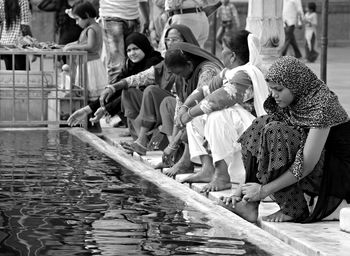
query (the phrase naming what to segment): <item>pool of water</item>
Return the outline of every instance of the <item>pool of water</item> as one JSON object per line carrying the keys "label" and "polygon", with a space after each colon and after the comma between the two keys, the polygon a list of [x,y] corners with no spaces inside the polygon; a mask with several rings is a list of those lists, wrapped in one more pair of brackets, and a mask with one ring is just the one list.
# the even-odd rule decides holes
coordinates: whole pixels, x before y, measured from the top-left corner
{"label": "pool of water", "polygon": [[209,226],[206,214],[188,206],[183,202],[159,189],[151,183],[142,179],[66,131],[33,131],[0,131],[0,255],[162,255],[267,255],[269,254],[232,233],[229,237],[222,234],[220,227]]}

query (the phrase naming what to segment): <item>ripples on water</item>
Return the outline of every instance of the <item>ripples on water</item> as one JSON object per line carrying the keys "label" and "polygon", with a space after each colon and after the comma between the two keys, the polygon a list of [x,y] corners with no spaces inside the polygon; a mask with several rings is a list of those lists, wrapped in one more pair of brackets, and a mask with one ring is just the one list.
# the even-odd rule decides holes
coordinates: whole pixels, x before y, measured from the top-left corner
{"label": "ripples on water", "polygon": [[1,131],[0,136],[0,255],[58,255],[62,256],[75,255],[200,255],[267,255],[266,253],[236,237],[226,237],[206,224],[207,220],[205,214],[186,206],[183,202],[160,190],[151,183],[142,179],[68,133],[63,131]]}

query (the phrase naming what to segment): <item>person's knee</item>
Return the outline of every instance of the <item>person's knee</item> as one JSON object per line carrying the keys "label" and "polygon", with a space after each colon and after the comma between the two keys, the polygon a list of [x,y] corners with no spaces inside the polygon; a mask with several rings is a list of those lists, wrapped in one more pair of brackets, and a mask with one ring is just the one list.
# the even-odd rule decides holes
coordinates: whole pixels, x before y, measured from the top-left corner
{"label": "person's knee", "polygon": [[150,85],[146,87],[143,93],[144,95],[144,97],[148,97],[149,95],[153,95],[159,88],[158,86],[154,85]]}

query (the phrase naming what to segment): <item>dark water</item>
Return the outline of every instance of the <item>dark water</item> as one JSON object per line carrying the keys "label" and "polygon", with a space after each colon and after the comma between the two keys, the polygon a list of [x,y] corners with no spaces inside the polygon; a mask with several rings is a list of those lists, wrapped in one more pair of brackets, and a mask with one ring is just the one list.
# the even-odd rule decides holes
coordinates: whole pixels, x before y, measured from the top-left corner
{"label": "dark water", "polygon": [[63,131],[0,131],[0,255],[61,255],[179,255],[268,255],[263,251],[237,237],[218,236],[214,228],[208,225],[205,214],[192,209],[179,200],[160,190],[151,183],[142,179],[68,133]]}

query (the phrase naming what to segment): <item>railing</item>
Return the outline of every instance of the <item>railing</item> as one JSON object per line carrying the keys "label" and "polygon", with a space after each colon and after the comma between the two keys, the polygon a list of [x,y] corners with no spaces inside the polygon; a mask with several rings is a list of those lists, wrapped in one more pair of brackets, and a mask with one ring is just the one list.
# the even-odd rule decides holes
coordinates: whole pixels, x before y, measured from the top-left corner
{"label": "railing", "polygon": [[[37,126],[59,127],[61,125],[66,125],[66,121],[70,114],[79,108],[87,104],[86,72],[87,52],[76,51],[64,52],[61,50],[34,50],[12,49],[0,49],[0,56],[11,56],[13,64],[11,70],[6,70],[4,63],[0,61],[0,127]],[[16,55],[24,55],[26,60],[26,70],[14,70],[14,63]],[[69,69],[63,72],[59,64],[64,57],[66,59]],[[36,58],[36,62],[30,63],[33,58]]]}

